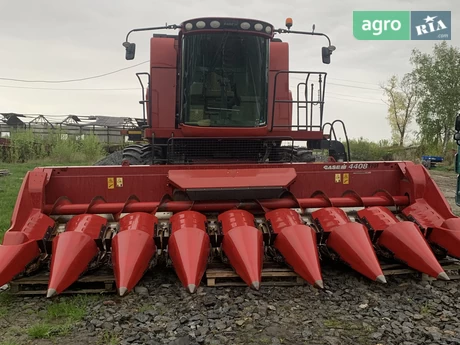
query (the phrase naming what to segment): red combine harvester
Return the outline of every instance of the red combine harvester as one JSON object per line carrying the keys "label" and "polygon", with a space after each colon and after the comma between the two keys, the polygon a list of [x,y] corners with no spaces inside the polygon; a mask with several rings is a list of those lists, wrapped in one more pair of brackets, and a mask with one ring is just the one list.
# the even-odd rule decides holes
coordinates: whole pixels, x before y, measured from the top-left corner
{"label": "red combine harvester", "polygon": [[[334,125],[342,122],[323,123],[326,72],[289,71],[288,44],[276,37],[276,33],[325,36],[329,44],[321,50],[323,63],[328,64],[334,48],[324,33],[291,31],[292,20],[286,20],[287,29],[277,29],[264,21],[227,18],[198,18],[176,25],[131,30],[179,29],[178,35],[154,34],[150,41],[150,73],[138,73],[139,80],[147,76],[149,81],[143,102],[145,125],[142,132],[147,145],[134,145],[125,149],[123,165],[115,166],[60,167],[35,168],[26,175],[13,213],[11,225],[0,248],[0,286],[22,275],[50,269],[47,297],[62,293],[83,274],[104,265],[112,266],[119,294],[124,295],[134,287],[152,265],[161,262],[171,262],[184,288],[193,293],[199,285],[210,260],[221,260],[231,266],[247,285],[259,290],[264,262],[282,260],[310,284],[323,289],[320,261],[324,257],[336,258],[371,280],[386,283],[378,257],[391,258],[438,279],[449,279],[437,260],[447,256],[460,257],[460,220],[452,214],[450,207],[424,167],[410,162],[350,162],[350,153],[335,137]],[[129,33],[124,44],[128,61],[134,58],[135,44],[128,42]],[[289,80],[300,79],[294,99],[289,86]],[[327,151],[326,160],[315,154],[319,149]]]}

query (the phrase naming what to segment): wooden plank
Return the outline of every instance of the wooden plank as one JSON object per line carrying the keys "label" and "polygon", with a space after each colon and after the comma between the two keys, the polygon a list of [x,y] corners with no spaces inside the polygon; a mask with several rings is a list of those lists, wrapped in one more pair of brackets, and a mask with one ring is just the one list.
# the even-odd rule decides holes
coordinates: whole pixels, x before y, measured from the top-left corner
{"label": "wooden plank", "polygon": [[[262,281],[260,285],[263,286],[293,286],[304,285],[304,283],[291,282],[283,281]],[[247,287],[247,284],[243,282],[234,281],[223,281],[221,282],[216,282],[215,285],[212,285],[214,287]],[[211,287],[211,285],[206,286]]]}
{"label": "wooden plank", "polygon": [[[112,282],[115,280],[114,275],[109,273],[105,273],[95,272],[96,273],[86,275],[81,277],[76,281],[79,283],[104,282]],[[38,273],[38,274],[31,276],[22,277],[14,280],[13,283],[32,285],[39,284],[48,284],[49,278],[49,273]]]}
{"label": "wooden plank", "polygon": [[216,286],[216,283],[214,278],[210,278],[208,279],[207,280],[207,286],[212,287]]}
{"label": "wooden plank", "polygon": [[403,267],[405,267],[401,264],[397,263],[395,264],[381,264],[381,266],[382,270],[386,270],[397,269]]}
{"label": "wooden plank", "polygon": [[[82,289],[80,290],[66,290],[61,293],[62,294],[93,294],[108,293],[112,293],[116,291],[115,289],[110,290],[98,289]],[[24,290],[13,293],[16,295],[45,295],[47,294],[47,290]]]}
{"label": "wooden plank", "polygon": [[[206,272],[206,276],[210,278],[239,278],[238,274],[229,268],[227,269],[208,269]],[[287,268],[282,269],[268,269],[262,271],[262,277],[297,277],[298,275],[294,272]]]}
{"label": "wooden plank", "polygon": [[[80,293],[99,293],[116,292],[113,272],[106,269],[103,269],[98,271],[90,272],[83,276],[67,290],[63,293],[69,294]],[[304,280],[293,271],[290,267],[272,262],[266,262],[262,272],[261,286],[293,286],[307,284]],[[211,263],[206,271],[205,280],[208,287],[221,286],[247,286],[230,266],[222,263]],[[25,295],[41,295],[46,294],[47,285],[49,280],[49,272],[43,272],[30,276],[23,277],[15,280],[10,283],[10,290],[12,294]],[[422,280],[436,280],[430,277],[399,263],[383,264],[380,265],[385,276],[409,274],[416,274],[420,276]],[[451,280],[456,280],[460,279],[460,261],[455,259],[448,258],[439,261]]]}
{"label": "wooden plank", "polygon": [[[88,274],[80,278],[66,290],[61,293],[66,294],[91,293],[91,294],[98,293],[102,293],[115,292],[115,276],[107,271],[96,272]],[[43,272],[32,276],[22,277],[10,282],[10,290],[12,294],[19,295],[46,295],[46,291],[48,287],[49,277],[49,272]]]}
{"label": "wooden plank", "polygon": [[383,274],[386,276],[391,275],[410,274],[415,274],[419,273],[419,272],[409,268],[402,268],[400,269],[386,270],[382,270]]}
{"label": "wooden plank", "polygon": [[[262,270],[262,277],[261,286],[290,286],[307,284],[301,277],[289,268],[285,267],[277,267],[275,268],[267,268]],[[206,281],[208,287],[239,286],[248,286],[242,280],[237,273],[230,268],[211,268],[206,271]]]}

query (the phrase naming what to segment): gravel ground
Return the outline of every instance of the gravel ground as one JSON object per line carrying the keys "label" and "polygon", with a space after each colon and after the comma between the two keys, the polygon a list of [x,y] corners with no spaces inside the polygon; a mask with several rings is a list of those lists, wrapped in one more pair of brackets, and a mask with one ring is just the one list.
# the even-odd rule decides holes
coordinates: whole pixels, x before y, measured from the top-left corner
{"label": "gravel ground", "polygon": [[117,165],[121,164],[123,156],[122,151],[116,151],[103,158],[94,164],[95,165],[99,166],[108,165]]}
{"label": "gravel ground", "polygon": [[[77,344],[173,344],[177,345],[194,344],[363,344],[377,345],[402,344],[460,344],[460,320],[457,313],[460,308],[460,281],[422,281],[414,276],[389,276],[387,285],[372,282],[349,270],[342,271],[340,266],[323,267],[324,280],[327,285],[327,291],[319,291],[308,286],[286,287],[262,287],[259,293],[244,287],[230,288],[216,288],[200,287],[195,295],[190,295],[181,287],[173,271],[167,270],[148,275],[133,293],[121,299],[113,295],[102,295],[86,300],[87,315],[73,324],[66,335],[42,339],[32,339],[26,328],[36,322],[49,306],[70,298],[60,297],[51,301],[41,297],[25,297],[4,298],[0,308],[0,344],[60,344],[64,345]],[[453,174],[433,172],[433,176],[441,189],[453,204],[455,178]]]}
{"label": "gravel ground", "polygon": [[456,187],[457,179],[456,175],[452,172],[448,172],[432,170],[431,169],[430,173],[438,186],[444,195],[451,206],[453,213],[460,217],[460,207],[455,204]]}

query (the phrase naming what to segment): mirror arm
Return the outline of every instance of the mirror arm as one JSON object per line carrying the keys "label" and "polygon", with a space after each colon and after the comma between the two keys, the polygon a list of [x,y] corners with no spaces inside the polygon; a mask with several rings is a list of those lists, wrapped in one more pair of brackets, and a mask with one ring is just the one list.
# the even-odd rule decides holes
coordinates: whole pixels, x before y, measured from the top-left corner
{"label": "mirror arm", "polygon": [[332,46],[330,38],[325,34],[323,33],[309,32],[299,31],[295,31],[283,29],[277,29],[273,31],[279,33],[291,33],[298,34],[309,35],[324,36],[328,40],[329,46],[330,47]]}
{"label": "mirror arm", "polygon": [[149,31],[165,29],[175,29],[180,28],[180,25],[172,24],[174,25],[167,25],[159,27],[150,27],[133,29],[128,32],[126,36],[125,42],[128,42],[129,35],[134,32],[145,31]]}

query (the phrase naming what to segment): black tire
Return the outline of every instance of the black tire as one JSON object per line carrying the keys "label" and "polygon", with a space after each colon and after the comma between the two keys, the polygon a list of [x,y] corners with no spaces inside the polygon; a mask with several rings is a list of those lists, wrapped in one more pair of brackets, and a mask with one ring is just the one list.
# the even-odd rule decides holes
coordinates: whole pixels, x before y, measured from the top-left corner
{"label": "black tire", "polygon": [[151,162],[151,148],[150,144],[144,145],[135,144],[127,147],[123,150],[123,160],[127,161],[132,165],[149,165]]}
{"label": "black tire", "polygon": [[[123,150],[123,160],[127,160],[131,165],[152,165],[152,148],[151,144],[141,145],[135,144],[127,147]],[[159,161],[155,161],[155,165],[159,164],[163,164],[161,159],[162,153],[161,148],[157,147],[155,149],[155,157]]]}

